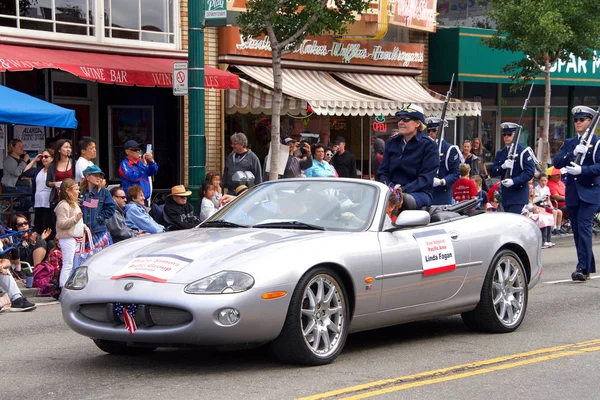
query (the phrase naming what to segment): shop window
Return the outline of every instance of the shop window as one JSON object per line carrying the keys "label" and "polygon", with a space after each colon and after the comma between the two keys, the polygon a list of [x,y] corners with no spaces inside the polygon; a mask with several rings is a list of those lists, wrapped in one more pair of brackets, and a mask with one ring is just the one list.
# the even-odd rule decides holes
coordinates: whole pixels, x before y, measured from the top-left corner
{"label": "shop window", "polygon": [[[109,106],[109,121],[110,141],[109,146],[110,152],[109,156],[110,168],[109,172],[111,180],[119,180],[118,172],[119,164],[126,156],[123,146],[127,140],[134,140],[145,145],[153,144],[154,133],[153,110],[153,106]],[[142,148],[143,153],[146,148]]]}
{"label": "shop window", "polygon": [[[550,156],[553,157],[558,153],[565,139],[568,135],[568,133],[570,118],[569,120],[570,111],[565,108],[551,108],[550,113],[550,118],[548,140],[550,148]],[[538,108],[537,111],[536,126],[539,138],[542,134],[544,125],[544,108]],[[533,149],[537,151],[537,147]]]}
{"label": "shop window", "polygon": [[598,87],[586,86],[575,86],[574,89],[574,101],[573,105],[585,105],[596,109],[600,103],[600,92]]}
{"label": "shop window", "polygon": [[174,0],[143,0],[143,8],[142,5],[142,0],[104,0],[105,37],[166,43],[174,43],[175,36],[173,19],[174,9]]}
{"label": "shop window", "polygon": [[57,97],[88,98],[88,83],[65,82],[61,81],[54,81],[53,86],[53,95]]}
{"label": "shop window", "polygon": [[[517,91],[513,91],[510,84],[502,84],[502,106],[513,106],[522,107],[530,89],[529,85],[522,89]],[[551,106],[568,106],[568,86],[563,86],[553,85],[551,88]],[[536,82],[530,99],[530,106],[543,106],[545,98],[545,85]]]}
{"label": "shop window", "polygon": [[93,35],[93,21],[94,0],[47,0],[25,1],[5,1],[0,1],[0,26],[7,26],[22,29],[82,35]]}
{"label": "shop window", "polygon": [[[493,83],[486,83],[468,82],[463,83],[463,91],[461,99],[466,100],[479,102],[483,105],[497,105],[497,89],[498,85]],[[438,93],[444,93],[448,90],[447,86]]]}

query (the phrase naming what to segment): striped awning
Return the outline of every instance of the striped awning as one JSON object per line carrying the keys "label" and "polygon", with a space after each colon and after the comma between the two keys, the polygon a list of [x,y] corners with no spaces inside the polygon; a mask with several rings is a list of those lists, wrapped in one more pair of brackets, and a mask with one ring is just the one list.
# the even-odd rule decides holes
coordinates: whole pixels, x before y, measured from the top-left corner
{"label": "striped awning", "polygon": [[[356,91],[335,80],[329,73],[323,71],[307,70],[283,69],[283,77],[282,88],[284,95],[304,100],[310,104],[316,115],[394,115],[400,104],[396,101],[367,95]],[[268,87],[273,87],[273,75],[272,68],[265,67],[247,66],[238,65],[236,67],[249,76]]]}
{"label": "striped awning", "polygon": [[[441,114],[445,96],[437,94],[437,98],[433,96],[412,77],[391,75],[381,75],[357,73],[351,73],[335,72],[334,74],[343,80],[364,90],[385,98],[396,101],[400,103],[412,103],[420,105],[424,109],[426,117],[441,117]],[[470,102],[453,99],[449,102],[446,113],[446,116],[450,118],[460,116],[477,116],[481,115],[481,103],[477,102]]]}
{"label": "striped awning", "polygon": [[[245,114],[270,114],[272,110],[273,92],[261,86],[240,78],[239,81],[239,90],[226,90],[226,114],[232,114],[238,113]],[[307,101],[284,95],[281,110],[282,115],[288,113],[296,115],[301,114],[305,114],[307,106]]]}

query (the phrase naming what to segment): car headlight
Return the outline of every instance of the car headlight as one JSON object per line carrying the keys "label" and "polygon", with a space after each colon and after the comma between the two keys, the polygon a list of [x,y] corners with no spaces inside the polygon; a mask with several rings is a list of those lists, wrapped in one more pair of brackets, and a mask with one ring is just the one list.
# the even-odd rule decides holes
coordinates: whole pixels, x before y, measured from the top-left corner
{"label": "car headlight", "polygon": [[88,281],[88,275],[87,273],[88,267],[84,266],[80,266],[76,271],[69,279],[64,286],[66,289],[73,290],[82,290],[87,285]]}
{"label": "car headlight", "polygon": [[242,272],[234,271],[222,271],[191,283],[185,287],[184,292],[190,294],[216,294],[239,293],[250,289],[254,284],[254,278],[250,275]]}

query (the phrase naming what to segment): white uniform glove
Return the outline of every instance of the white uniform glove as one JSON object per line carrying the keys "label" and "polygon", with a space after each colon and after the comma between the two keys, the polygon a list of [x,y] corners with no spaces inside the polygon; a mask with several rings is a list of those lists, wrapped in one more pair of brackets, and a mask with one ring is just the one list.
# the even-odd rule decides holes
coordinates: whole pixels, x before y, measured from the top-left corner
{"label": "white uniform glove", "polygon": [[434,177],[433,183],[433,187],[436,187],[444,185],[442,184],[443,180],[438,178],[436,178]]}
{"label": "white uniform glove", "polygon": [[514,160],[508,159],[506,159],[502,165],[501,168],[504,169],[512,169],[514,164]]}
{"label": "white uniform glove", "polygon": [[[582,172],[582,167],[574,162],[571,162],[569,166],[566,167],[567,173],[573,175],[580,175]],[[576,146],[579,147],[580,145]]]}
{"label": "white uniform glove", "polygon": [[579,154],[585,154],[587,151],[587,146],[583,144],[578,144],[573,151],[573,155],[576,156]]}
{"label": "white uniform glove", "polygon": [[513,179],[503,179],[501,183],[502,185],[508,188],[514,185],[514,183]]}

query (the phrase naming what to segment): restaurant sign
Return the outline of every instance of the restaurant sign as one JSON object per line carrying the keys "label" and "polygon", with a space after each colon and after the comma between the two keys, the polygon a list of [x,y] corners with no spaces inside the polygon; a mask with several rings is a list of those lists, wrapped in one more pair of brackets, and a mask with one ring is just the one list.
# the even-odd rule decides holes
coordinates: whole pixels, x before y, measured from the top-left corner
{"label": "restaurant sign", "polygon": [[[361,41],[340,40],[330,36],[322,36],[320,37],[307,37],[294,51],[283,56],[282,59],[287,60],[310,61],[324,63],[335,63],[422,69],[424,61],[424,45],[420,44],[363,40]],[[269,37],[265,36],[254,38],[241,36],[238,27],[228,26],[220,28],[219,35],[219,55],[223,61],[227,61],[227,56],[243,56],[267,58],[271,59],[271,49]]]}

